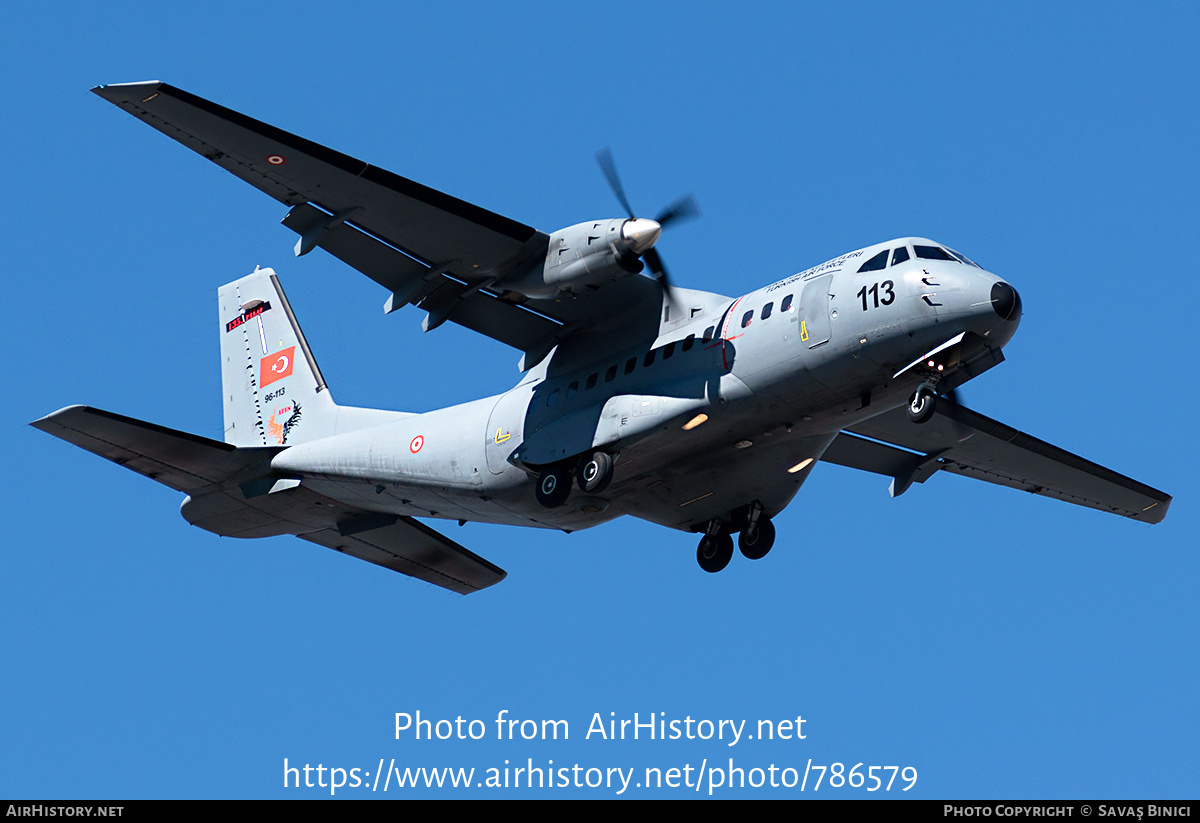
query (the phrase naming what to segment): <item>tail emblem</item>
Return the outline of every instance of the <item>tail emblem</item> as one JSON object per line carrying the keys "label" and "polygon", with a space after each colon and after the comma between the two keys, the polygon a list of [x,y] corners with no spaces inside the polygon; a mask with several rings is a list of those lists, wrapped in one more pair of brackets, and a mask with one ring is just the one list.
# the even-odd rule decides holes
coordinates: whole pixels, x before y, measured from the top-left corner
{"label": "tail emblem", "polygon": [[[289,404],[275,410],[271,415],[267,423],[267,433],[275,440],[278,445],[286,445],[286,439],[292,428],[301,420],[301,410],[299,404]],[[283,420],[284,415],[289,415]]]}
{"label": "tail emblem", "polygon": [[278,380],[291,375],[293,371],[295,346],[291,346],[273,355],[269,355],[260,360],[260,378],[259,383],[260,387],[264,387]]}

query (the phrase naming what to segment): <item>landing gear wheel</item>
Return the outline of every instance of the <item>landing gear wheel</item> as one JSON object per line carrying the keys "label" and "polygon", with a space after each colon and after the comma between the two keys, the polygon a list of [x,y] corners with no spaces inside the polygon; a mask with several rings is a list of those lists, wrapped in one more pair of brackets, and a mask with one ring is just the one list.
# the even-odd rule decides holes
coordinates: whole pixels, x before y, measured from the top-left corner
{"label": "landing gear wheel", "polygon": [[565,502],[570,492],[570,472],[563,466],[552,466],[543,471],[538,479],[535,491],[536,500],[545,508],[555,508]]}
{"label": "landing gear wheel", "polygon": [[724,569],[731,560],[733,553],[733,541],[731,536],[722,534],[723,535],[706,535],[700,542],[697,552],[697,561],[703,570],[710,573],[715,573]]}
{"label": "landing gear wheel", "polygon": [[607,453],[598,451],[592,454],[588,459],[581,461],[576,472],[576,479],[579,489],[586,493],[598,493],[604,491],[611,482],[613,474],[613,460]]}
{"label": "landing gear wheel", "polygon": [[761,516],[756,526],[744,530],[739,534],[738,545],[741,552],[747,559],[754,560],[763,558],[771,549],[775,540],[776,532],[774,525],[770,520]]}
{"label": "landing gear wheel", "polygon": [[909,400],[905,410],[910,420],[915,423],[923,423],[929,420],[934,413],[937,399],[933,391],[927,386],[920,386]]}

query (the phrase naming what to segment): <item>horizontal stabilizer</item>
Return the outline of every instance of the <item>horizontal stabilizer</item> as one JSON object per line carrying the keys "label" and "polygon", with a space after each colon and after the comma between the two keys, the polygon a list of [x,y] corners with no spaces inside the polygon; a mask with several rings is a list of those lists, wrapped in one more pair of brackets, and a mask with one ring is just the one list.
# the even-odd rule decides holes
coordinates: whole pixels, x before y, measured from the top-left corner
{"label": "horizontal stabilizer", "polygon": [[270,459],[280,448],[237,448],[228,444],[91,407],[78,405],[64,408],[34,422],[32,426],[179,491],[193,493],[221,483],[236,474],[244,472],[248,475],[269,471]]}
{"label": "horizontal stabilizer", "polygon": [[341,504],[306,488],[300,480],[273,475],[270,460],[284,448],[235,446],[87,406],[69,406],[34,422],[30,425],[188,495],[181,512],[189,522],[215,534],[245,538],[290,534],[465,595],[501,581],[507,573],[412,518],[369,512]]}
{"label": "horizontal stabilizer", "polygon": [[903,407],[866,420],[839,434],[822,459],[829,462],[893,477],[893,496],[902,493],[913,482],[921,483],[939,470],[975,478],[1150,523],[1160,523],[1166,516],[1171,496],[975,412],[940,396],[933,417],[921,425],[910,421]]}
{"label": "horizontal stabilizer", "polygon": [[413,518],[375,515],[363,515],[357,523],[354,519],[320,531],[297,535],[304,539],[459,593],[467,594],[500,582],[506,577],[506,572]]}

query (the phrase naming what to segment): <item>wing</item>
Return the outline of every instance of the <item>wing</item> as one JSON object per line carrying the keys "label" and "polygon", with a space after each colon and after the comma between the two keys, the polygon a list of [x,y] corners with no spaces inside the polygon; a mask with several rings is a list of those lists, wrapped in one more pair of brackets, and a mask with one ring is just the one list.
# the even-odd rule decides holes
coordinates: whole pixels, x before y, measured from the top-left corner
{"label": "wing", "polygon": [[389,290],[387,312],[414,303],[429,312],[423,324],[428,331],[449,319],[526,352],[525,367],[533,365],[561,340],[577,329],[613,320],[634,310],[655,319],[663,298],[654,280],[632,276],[605,288],[568,299],[531,299],[503,288],[503,283],[544,264],[549,244],[548,234],[241,114],[162,82],[102,85],[92,91],[292,208],[282,222],[301,235],[295,251],[302,255],[319,245]]}
{"label": "wing", "polygon": [[945,471],[1152,523],[1161,522],[1166,516],[1171,496],[975,412],[948,399],[939,397],[933,418],[922,424],[911,423],[903,409],[896,409],[867,420],[838,435],[822,460],[893,477],[892,496],[902,494],[914,482],[922,483],[938,471]]}
{"label": "wing", "polygon": [[303,487],[298,481],[271,475],[270,460],[282,447],[238,447],[86,406],[72,406],[30,424],[39,429],[191,496],[183,505],[182,514],[192,524],[221,535],[247,538],[289,534],[465,595],[496,583],[507,575],[504,571],[413,518],[370,512],[341,504]]}

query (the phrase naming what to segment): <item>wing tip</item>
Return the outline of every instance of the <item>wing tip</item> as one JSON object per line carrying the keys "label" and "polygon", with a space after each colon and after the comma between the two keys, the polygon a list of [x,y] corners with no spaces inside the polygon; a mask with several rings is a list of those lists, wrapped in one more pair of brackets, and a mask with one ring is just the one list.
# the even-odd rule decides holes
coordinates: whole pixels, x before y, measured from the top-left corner
{"label": "wing tip", "polygon": [[100,84],[92,88],[91,92],[107,100],[114,102],[120,100],[133,98],[132,92],[138,92],[142,93],[165,86],[162,81],[151,80],[126,83]]}
{"label": "wing tip", "polygon": [[66,416],[83,411],[87,410],[91,407],[81,404],[76,404],[64,407],[29,423],[29,425],[43,431],[49,431],[51,427],[57,424],[60,418]]}
{"label": "wing tip", "polygon": [[1143,509],[1141,512],[1132,518],[1150,524],[1157,524],[1164,521],[1172,501],[1174,497],[1168,495],[1164,495],[1164,499],[1156,501]]}

